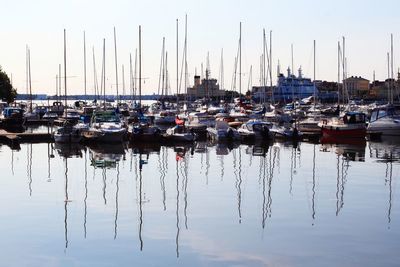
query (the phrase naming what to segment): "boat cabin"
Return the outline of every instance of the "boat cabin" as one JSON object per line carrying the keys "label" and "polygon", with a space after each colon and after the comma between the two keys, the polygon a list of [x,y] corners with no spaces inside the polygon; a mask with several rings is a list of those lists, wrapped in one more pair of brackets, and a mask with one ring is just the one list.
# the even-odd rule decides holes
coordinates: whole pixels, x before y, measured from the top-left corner
{"label": "boat cabin", "polygon": [[387,107],[382,107],[376,108],[373,110],[371,115],[370,122],[372,122],[384,117],[389,117],[400,116],[400,115],[399,111],[394,108],[393,106],[388,106],[390,107],[385,106]]}
{"label": "boat cabin", "polygon": [[347,112],[343,117],[343,122],[346,124],[355,124],[366,123],[366,116],[364,113],[360,112]]}
{"label": "boat cabin", "polygon": [[24,110],[20,108],[10,107],[6,107],[5,109],[4,107],[3,114],[4,118],[22,118],[23,116]]}

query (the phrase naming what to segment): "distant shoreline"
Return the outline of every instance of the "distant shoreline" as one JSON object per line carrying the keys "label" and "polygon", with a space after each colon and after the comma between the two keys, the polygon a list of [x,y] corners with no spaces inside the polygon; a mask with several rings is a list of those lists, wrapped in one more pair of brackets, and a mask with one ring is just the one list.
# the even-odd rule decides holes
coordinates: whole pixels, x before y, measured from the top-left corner
{"label": "distant shoreline", "polygon": [[[102,95],[100,96],[92,95],[68,95],[66,100],[93,100],[97,99],[101,100],[105,97]],[[43,94],[33,94],[32,96],[32,100],[40,100],[44,101],[49,100],[56,100],[60,99],[64,100],[66,96],[59,96]],[[143,100],[156,100],[160,98],[160,96],[158,95],[142,95],[141,98]],[[130,100],[134,99],[138,100],[139,98],[138,96],[126,95],[120,95],[118,98],[121,100]],[[31,100],[30,95],[26,94],[18,94],[15,100]],[[117,96],[115,95],[106,95],[105,98],[108,100],[114,101],[117,100]]]}

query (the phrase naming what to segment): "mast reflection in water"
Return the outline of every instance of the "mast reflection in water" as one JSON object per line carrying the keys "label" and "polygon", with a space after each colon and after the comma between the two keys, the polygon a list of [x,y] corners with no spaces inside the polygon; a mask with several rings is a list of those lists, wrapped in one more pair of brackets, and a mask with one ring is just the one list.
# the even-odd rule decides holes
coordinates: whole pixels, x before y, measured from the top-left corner
{"label": "mast reflection in water", "polygon": [[[1,166],[0,193],[3,212],[0,244],[3,248],[2,261],[17,263],[13,266],[31,265],[35,266],[50,265],[70,266],[75,264],[85,266],[111,265],[170,266],[244,266],[287,265],[327,266],[349,265],[346,259],[353,258],[352,265],[368,265],[395,266],[400,260],[396,249],[400,244],[397,237],[400,233],[400,214],[396,208],[399,199],[398,178],[400,174],[400,142],[362,142],[338,144],[326,142],[322,144],[296,143],[213,144],[205,142],[167,146],[142,144],[129,147],[125,144],[115,145],[109,144],[99,145],[21,144],[21,150],[13,150],[3,146],[0,151],[0,161],[8,163]],[[316,257],[310,258],[310,250]]]}

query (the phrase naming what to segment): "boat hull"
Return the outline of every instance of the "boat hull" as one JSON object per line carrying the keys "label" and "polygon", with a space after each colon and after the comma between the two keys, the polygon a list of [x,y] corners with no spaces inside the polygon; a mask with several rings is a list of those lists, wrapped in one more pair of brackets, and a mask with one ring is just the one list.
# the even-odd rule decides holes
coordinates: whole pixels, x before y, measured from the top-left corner
{"label": "boat hull", "polygon": [[79,143],[82,139],[83,138],[79,135],[71,133],[72,134],[54,134],[54,141],[57,143]]}
{"label": "boat hull", "polygon": [[161,139],[161,135],[159,134],[137,134],[131,133],[130,137],[130,141],[133,142],[159,142]]}
{"label": "boat hull", "polygon": [[83,137],[87,140],[90,141],[102,142],[109,143],[114,143],[123,142],[125,137],[126,131],[121,130],[119,131],[97,131],[87,130],[82,133]]}
{"label": "boat hull", "polygon": [[192,134],[175,134],[171,135],[164,135],[163,137],[166,142],[194,142],[195,140],[195,136]]}
{"label": "boat hull", "polygon": [[342,127],[327,126],[322,128],[321,130],[323,137],[347,138],[364,138],[366,135],[366,128],[353,128],[349,129]]}
{"label": "boat hull", "polygon": [[368,127],[367,128],[367,133],[371,135],[376,135],[395,136],[400,136],[400,123],[395,121],[397,121],[397,120],[381,122],[378,121],[370,123]]}

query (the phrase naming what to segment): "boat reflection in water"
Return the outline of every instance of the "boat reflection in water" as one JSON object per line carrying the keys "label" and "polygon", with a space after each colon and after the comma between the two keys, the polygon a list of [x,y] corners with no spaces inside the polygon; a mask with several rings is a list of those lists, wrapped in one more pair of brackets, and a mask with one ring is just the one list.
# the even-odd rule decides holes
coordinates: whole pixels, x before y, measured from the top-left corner
{"label": "boat reflection in water", "polygon": [[83,151],[86,151],[86,147],[84,145],[77,143],[54,143],[53,146],[53,148],[57,151],[58,155],[62,157],[63,158],[82,158],[83,156]]}
{"label": "boat reflection in water", "polygon": [[381,140],[377,141],[370,141],[368,144],[368,148],[370,157],[375,159],[379,162],[400,162],[400,137],[386,137],[386,136],[381,138]]}
{"label": "boat reflection in water", "polygon": [[378,162],[385,163],[386,166],[385,171],[385,177],[384,181],[385,185],[389,187],[388,191],[389,195],[388,198],[387,221],[389,225],[392,219],[391,219],[393,199],[393,164],[400,163],[400,137],[391,136],[382,136],[379,142],[371,141],[368,145],[369,152],[369,156],[374,159]]}
{"label": "boat reflection in water", "polygon": [[125,159],[125,144],[121,143],[112,144],[108,144],[104,144],[94,145],[90,145],[89,147],[92,166],[99,168],[116,168],[117,164],[121,159]]}
{"label": "boat reflection in water", "polygon": [[322,150],[327,150],[332,147],[338,155],[342,155],[345,158],[351,161],[360,161],[365,162],[365,156],[366,140],[361,138],[341,138],[340,140],[332,138],[326,138],[321,138]]}
{"label": "boat reflection in water", "polygon": [[[392,261],[397,262],[398,254],[385,248],[397,242],[400,218],[394,204],[399,195],[395,187],[400,165],[400,142],[389,140],[378,142],[351,139],[347,142],[322,139],[320,143],[228,143],[196,142],[192,144],[171,144],[167,146],[155,144],[108,144],[84,146],[77,144],[22,144],[20,152],[5,148],[0,151],[0,159],[8,165],[1,170],[8,172],[13,179],[1,179],[0,194],[14,210],[8,216],[19,219],[17,228],[4,219],[0,233],[11,250],[19,251],[15,243],[27,242],[28,237],[34,241],[45,257],[57,256],[57,265],[65,265],[63,261],[71,258],[94,265],[124,265],[133,261],[140,265],[169,266],[208,266],[235,265],[240,266],[291,265],[302,257],[298,265],[308,265],[309,250],[318,254],[316,266],[324,265],[325,253],[335,253],[335,263],[327,265],[346,265],[342,258],[359,255],[361,248],[367,252],[357,260],[357,265],[368,265],[374,258],[368,254],[372,248],[390,259],[381,266],[389,266]],[[49,242],[58,237],[61,248],[47,249]],[[23,194],[5,192],[11,188],[22,188]],[[38,255],[27,249],[26,254],[32,259]],[[368,242],[371,233],[377,242]],[[44,227],[28,227],[40,224]],[[4,229],[11,231],[8,236]],[[36,218],[25,215],[34,214]]]}

